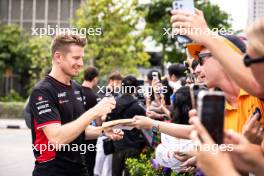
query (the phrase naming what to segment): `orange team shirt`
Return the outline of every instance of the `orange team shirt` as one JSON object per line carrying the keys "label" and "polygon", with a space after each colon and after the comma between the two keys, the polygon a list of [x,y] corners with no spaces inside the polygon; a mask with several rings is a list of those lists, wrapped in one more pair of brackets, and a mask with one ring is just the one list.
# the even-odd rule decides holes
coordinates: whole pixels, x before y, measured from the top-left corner
{"label": "orange team shirt", "polygon": [[232,107],[227,101],[225,107],[225,111],[224,128],[227,129],[232,129],[237,132],[241,134],[243,127],[246,122],[252,115],[255,111],[256,107],[257,107],[261,110],[262,116],[261,123],[263,127],[264,125],[264,101],[262,101],[258,98],[250,95],[248,93],[241,89],[238,97],[237,98],[237,108]]}

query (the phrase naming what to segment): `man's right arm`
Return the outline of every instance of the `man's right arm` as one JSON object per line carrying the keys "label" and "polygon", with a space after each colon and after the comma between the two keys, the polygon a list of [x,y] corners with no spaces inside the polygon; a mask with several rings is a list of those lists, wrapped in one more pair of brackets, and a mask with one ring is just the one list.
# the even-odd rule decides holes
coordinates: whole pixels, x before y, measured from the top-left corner
{"label": "man's right arm", "polygon": [[77,119],[69,123],[63,125],[59,124],[54,124],[43,127],[43,131],[47,137],[51,144],[67,144],[71,142],[79,136],[93,120],[97,118],[99,113],[95,112],[95,109],[91,108],[91,109],[87,111],[83,114]]}
{"label": "man's right arm", "polygon": [[32,114],[34,117],[35,130],[42,130],[50,142],[54,144],[67,144],[71,142],[79,136],[93,120],[103,115],[110,113],[115,106],[115,102],[114,98],[106,98],[101,101],[95,106],[81,115],[80,117],[73,121],[66,124],[61,125],[61,118],[60,114],[56,105],[56,101],[51,95],[48,90],[34,90],[31,96],[30,107]]}

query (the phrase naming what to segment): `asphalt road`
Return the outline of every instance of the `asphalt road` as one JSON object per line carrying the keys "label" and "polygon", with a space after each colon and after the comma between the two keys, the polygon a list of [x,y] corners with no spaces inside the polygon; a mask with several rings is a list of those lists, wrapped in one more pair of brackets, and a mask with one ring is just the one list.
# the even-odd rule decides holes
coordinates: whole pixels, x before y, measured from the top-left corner
{"label": "asphalt road", "polygon": [[33,167],[34,163],[34,158],[31,145],[31,134],[30,130],[22,129],[16,130],[18,129],[0,129],[0,176],[31,176],[32,174]]}

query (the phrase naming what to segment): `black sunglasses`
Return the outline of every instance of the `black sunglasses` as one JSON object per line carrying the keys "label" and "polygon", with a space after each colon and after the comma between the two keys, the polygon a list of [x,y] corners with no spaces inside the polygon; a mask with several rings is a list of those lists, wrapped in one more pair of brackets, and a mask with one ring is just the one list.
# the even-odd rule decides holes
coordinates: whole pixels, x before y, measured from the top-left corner
{"label": "black sunglasses", "polygon": [[203,65],[205,58],[211,57],[213,55],[210,53],[201,53],[203,54],[198,54],[198,61],[200,65]]}
{"label": "black sunglasses", "polygon": [[246,67],[250,67],[252,64],[256,64],[259,63],[264,62],[264,57],[252,59],[249,55],[246,54],[244,57],[244,63]]}

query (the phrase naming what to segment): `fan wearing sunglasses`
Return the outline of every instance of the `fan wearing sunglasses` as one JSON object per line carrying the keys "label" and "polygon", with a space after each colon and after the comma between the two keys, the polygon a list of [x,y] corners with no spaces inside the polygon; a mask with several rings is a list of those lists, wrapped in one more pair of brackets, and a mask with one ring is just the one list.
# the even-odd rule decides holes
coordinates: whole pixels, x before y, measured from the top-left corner
{"label": "fan wearing sunglasses", "polygon": [[[242,88],[246,91],[255,96],[262,98],[264,98],[264,81],[263,77],[264,73],[264,17],[260,18],[250,25],[245,31],[247,40],[246,55],[242,55],[236,52],[226,44],[225,40],[223,40],[223,37],[210,30],[202,12],[198,10],[194,15],[186,12],[174,11],[173,10],[171,20],[172,28],[179,30],[184,30],[193,31],[190,29],[195,29],[199,28],[202,32],[196,33],[190,33],[186,35],[197,43],[201,44],[210,50],[215,59],[217,59],[223,66],[225,70],[236,83]],[[232,62],[230,62],[230,58],[233,58]]]}
{"label": "fan wearing sunglasses", "polygon": [[[244,126],[247,120],[252,114],[254,111],[251,106],[255,107],[259,107],[264,111],[264,104],[261,100],[256,97],[250,95],[239,87],[233,79],[226,73],[224,68],[219,61],[215,59],[210,50],[206,48],[202,45],[196,43],[192,43],[187,45],[187,50],[192,57],[199,62],[199,66],[203,69],[205,75],[206,85],[210,88],[217,88],[221,89],[224,93],[226,97],[227,103],[226,101],[225,129],[232,129],[237,132],[241,133]],[[245,52],[246,48],[245,44],[238,37],[234,36],[223,36],[223,39],[230,48],[241,55]],[[233,58],[229,58],[229,61],[232,62]],[[264,120],[261,124],[264,125]]]}

